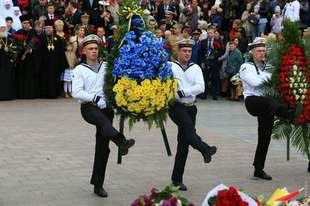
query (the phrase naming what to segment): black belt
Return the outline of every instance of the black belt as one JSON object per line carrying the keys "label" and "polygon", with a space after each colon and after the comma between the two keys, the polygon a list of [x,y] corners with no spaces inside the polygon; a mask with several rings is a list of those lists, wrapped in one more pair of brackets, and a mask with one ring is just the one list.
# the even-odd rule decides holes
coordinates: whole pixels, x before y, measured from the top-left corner
{"label": "black belt", "polygon": [[195,102],[189,103],[175,102],[175,104],[179,104],[185,106],[186,107],[190,107],[195,106]]}

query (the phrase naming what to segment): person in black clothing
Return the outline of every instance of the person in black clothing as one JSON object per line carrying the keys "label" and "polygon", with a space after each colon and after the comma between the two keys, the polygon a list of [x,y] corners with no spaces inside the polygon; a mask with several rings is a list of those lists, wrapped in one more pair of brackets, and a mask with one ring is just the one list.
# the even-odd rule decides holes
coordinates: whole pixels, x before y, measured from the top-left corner
{"label": "person in black clothing", "polygon": [[270,97],[264,96],[262,88],[263,82],[271,78],[271,73],[265,70],[265,65],[264,61],[266,49],[264,39],[258,37],[248,46],[252,53],[252,57],[249,62],[242,64],[240,68],[240,77],[242,81],[243,88],[243,92],[245,99],[245,105],[248,112],[253,116],[257,117],[258,125],[258,142],[255,154],[253,165],[255,169],[254,172],[254,177],[260,178],[266,180],[272,180],[272,177],[264,171],[265,162],[271,138],[272,130],[274,122],[274,116],[285,118],[292,122],[294,125],[298,125],[298,117],[302,109],[302,105],[298,103],[295,109],[291,109],[288,105],[277,101]]}
{"label": "person in black clothing", "polygon": [[79,65],[73,70],[72,89],[72,94],[74,98],[78,99],[81,104],[81,113],[85,121],[96,126],[96,140],[95,155],[91,183],[94,187],[94,193],[101,197],[107,197],[108,195],[103,186],[105,175],[106,167],[110,151],[109,146],[110,140],[118,146],[122,155],[126,155],[128,153],[128,149],[133,146],[135,142],[134,139],[126,139],[124,135],[117,131],[112,125],[114,115],[114,111],[110,108],[107,108],[103,92],[104,82],[104,75],[106,67],[106,62],[99,62],[98,57],[99,56],[98,45],[100,41],[99,37],[95,35],[87,35],[82,42],[83,51],[86,56],[86,62]]}
{"label": "person in black clothing", "polygon": [[22,29],[18,30],[15,34],[15,38],[17,39],[17,43],[18,53],[16,67],[16,92],[17,98],[27,99],[34,98],[38,97],[39,91],[38,92],[39,87],[38,84],[39,80],[38,77],[39,65],[35,55],[37,48],[37,46],[33,40],[35,35],[35,31],[31,28],[30,19],[29,15],[21,15],[20,18],[22,25]]}
{"label": "person in black clothing", "polygon": [[220,91],[220,81],[219,72],[221,67],[221,63],[218,59],[224,52],[223,46],[219,40],[215,39],[215,28],[213,27],[209,27],[207,31],[208,33],[208,38],[201,41],[201,42],[198,49],[198,64],[202,69],[204,77],[205,85],[205,92],[198,96],[203,99],[206,99],[209,92],[208,93],[209,79],[211,82],[211,95],[213,96],[213,100],[218,100],[218,96]]}
{"label": "person in black clothing", "polygon": [[65,40],[57,35],[54,35],[53,28],[53,21],[45,19],[45,32],[40,35],[40,53],[41,57],[40,72],[40,97],[45,98],[56,98],[60,96],[61,89],[60,74],[68,67],[68,63],[65,56]]}
{"label": "person in black clothing", "polygon": [[11,100],[15,98],[15,77],[14,58],[12,48],[8,47],[12,44],[14,39],[10,36],[9,36],[7,31],[6,30],[6,25],[4,20],[0,18],[0,100]]}
{"label": "person in black clothing", "polygon": [[192,40],[185,39],[178,42],[178,56],[176,61],[172,62],[172,70],[174,78],[177,80],[177,91],[174,95],[174,102],[169,109],[169,116],[178,127],[178,131],[177,140],[178,140],[177,149],[171,180],[174,185],[179,187],[180,190],[186,191],[187,187],[183,182],[183,176],[186,162],[190,146],[199,151],[202,155],[205,163],[210,163],[212,155],[216,154],[217,148],[214,146],[210,146],[205,142],[202,139],[196,132],[195,126],[196,122],[197,108],[195,105],[196,96],[204,90],[204,82],[201,69],[198,65],[190,62],[192,47],[194,43]]}

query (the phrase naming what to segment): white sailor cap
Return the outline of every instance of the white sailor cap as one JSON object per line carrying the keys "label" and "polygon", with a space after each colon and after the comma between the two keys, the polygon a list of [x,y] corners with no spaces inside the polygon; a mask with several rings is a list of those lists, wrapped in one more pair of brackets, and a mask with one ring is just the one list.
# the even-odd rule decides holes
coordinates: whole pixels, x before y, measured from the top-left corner
{"label": "white sailor cap", "polygon": [[170,14],[176,16],[177,15],[174,11],[170,10],[166,10],[165,13],[166,14]]}
{"label": "white sailor cap", "polygon": [[83,38],[82,43],[82,47],[84,47],[89,44],[92,43],[98,44],[102,41],[101,40],[97,35],[91,34]]}
{"label": "white sailor cap", "polygon": [[249,48],[249,50],[252,50],[253,48],[260,47],[265,47],[266,43],[266,40],[264,38],[260,37],[256,37],[253,41],[252,43],[248,44]]}
{"label": "white sailor cap", "polygon": [[193,47],[194,43],[194,40],[188,39],[182,39],[176,42],[177,43],[179,48],[186,47]]}
{"label": "white sailor cap", "polygon": [[110,3],[106,1],[100,0],[98,3],[103,6],[109,6],[110,4]]}

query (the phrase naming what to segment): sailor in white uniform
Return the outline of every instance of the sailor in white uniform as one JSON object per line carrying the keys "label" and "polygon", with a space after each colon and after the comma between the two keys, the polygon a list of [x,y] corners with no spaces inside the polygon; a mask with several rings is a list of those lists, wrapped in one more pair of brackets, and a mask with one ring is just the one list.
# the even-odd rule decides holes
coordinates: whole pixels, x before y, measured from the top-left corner
{"label": "sailor in white uniform", "polygon": [[183,191],[187,190],[186,186],[183,182],[183,178],[184,170],[189,149],[189,146],[191,146],[202,154],[205,164],[211,162],[211,156],[215,154],[217,149],[215,146],[210,146],[202,140],[202,138],[196,133],[195,124],[196,120],[197,108],[195,105],[196,96],[204,91],[205,88],[203,76],[201,69],[197,64],[189,63],[192,52],[192,47],[194,44],[193,40],[184,39],[179,41],[178,44],[179,49],[177,61],[172,62],[173,77],[177,80],[177,91],[174,95],[174,104],[169,109],[169,115],[172,120],[178,127],[178,133],[177,137],[178,141],[177,150],[171,179],[173,184]]}
{"label": "sailor in white uniform", "polygon": [[95,35],[88,35],[82,40],[83,51],[86,56],[86,62],[79,65],[73,70],[72,89],[72,94],[74,98],[78,99],[81,104],[81,113],[85,121],[96,126],[96,140],[95,155],[92,175],[91,182],[94,186],[94,193],[101,197],[107,197],[107,193],[103,188],[103,184],[105,176],[106,167],[110,151],[109,146],[109,140],[111,140],[119,147],[122,155],[128,154],[128,149],[134,145],[135,141],[132,139],[128,140],[112,126],[112,123],[114,115],[114,111],[110,108],[106,108],[106,103],[103,90],[104,84],[104,77],[106,66],[106,62],[98,62],[98,43],[100,42],[100,38]]}
{"label": "sailor in white uniform", "polygon": [[297,105],[296,109],[292,109],[287,105],[276,101],[270,97],[263,96],[262,86],[263,82],[271,78],[271,74],[265,70],[266,65],[265,65],[264,61],[266,49],[264,39],[258,36],[253,42],[249,44],[249,49],[251,50],[252,56],[249,62],[242,64],[240,68],[240,77],[242,81],[244,91],[243,92],[245,100],[245,105],[248,112],[253,116],[257,117],[258,123],[258,142],[253,165],[255,169],[254,176],[255,177],[267,180],[272,180],[272,177],[264,172],[264,167],[267,153],[270,142],[274,120],[274,116],[282,117],[289,119],[292,123],[297,124],[297,117],[301,110],[301,105]]}

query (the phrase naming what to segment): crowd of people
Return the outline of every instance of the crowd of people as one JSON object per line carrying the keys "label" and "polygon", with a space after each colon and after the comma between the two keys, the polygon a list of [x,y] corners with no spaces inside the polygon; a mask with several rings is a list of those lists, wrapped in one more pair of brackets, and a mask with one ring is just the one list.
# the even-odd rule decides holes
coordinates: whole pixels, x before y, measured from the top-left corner
{"label": "crowd of people", "polygon": [[[234,101],[239,101],[244,95],[246,110],[258,119],[258,143],[253,164],[255,177],[268,180],[273,178],[263,171],[270,140],[275,115],[286,118],[296,126],[302,105],[292,108],[264,96],[259,86],[272,75],[265,70],[265,41],[270,38],[281,39],[282,21],[286,18],[293,22],[298,22],[301,30],[310,26],[309,0],[290,0],[286,1],[276,0],[247,0],[243,1],[215,0],[141,0],[140,5],[143,10],[148,29],[154,32],[154,37],[163,43],[165,49],[169,52],[173,74],[178,84],[173,103],[169,108],[169,116],[178,127],[178,145],[171,180],[174,185],[184,192],[188,188],[182,181],[190,145],[201,153],[204,163],[210,163],[217,150],[217,146],[209,146],[197,133],[195,127],[197,111],[195,104],[196,96],[205,100],[209,94],[215,100],[222,96]],[[113,0],[102,1],[94,0],[71,1],[57,0],[53,1],[41,0],[3,0],[0,7],[0,100],[39,98],[56,98],[63,94],[65,98],[74,97],[81,103],[81,113],[85,121],[96,126],[96,143],[94,164],[91,182],[94,186],[94,193],[101,197],[107,197],[108,193],[103,188],[107,163],[110,151],[109,146],[110,139],[119,147],[121,155],[125,155],[135,143],[134,139],[127,138],[112,126],[114,111],[107,107],[103,92],[106,63],[99,58],[99,46],[104,46],[109,52],[115,44],[114,38],[117,34],[119,19],[118,12],[121,1]],[[252,54],[250,58],[245,54],[251,49]],[[240,78],[235,78],[239,72]],[[243,86],[243,93],[239,87]]]}
{"label": "crowd of people", "polygon": [[[31,98],[56,98],[62,95],[67,98],[71,96],[72,89],[71,82],[73,68],[83,60],[81,45],[83,38],[89,34],[97,34],[109,51],[114,43],[113,38],[119,22],[118,10],[122,2],[115,0],[100,1],[96,0],[73,0],[69,1],[61,0],[2,0],[0,7],[0,34],[1,84],[0,99]],[[233,76],[238,73],[240,66],[246,58],[248,43],[257,37],[263,35],[272,38],[281,38],[282,22],[284,18],[300,22],[300,29],[306,29],[310,24],[309,2],[305,0],[268,0],[247,0],[241,1],[213,0],[141,0],[140,5],[143,10],[148,29],[153,31],[157,39],[162,42],[170,53],[172,61],[177,55],[177,47],[176,42],[182,39],[190,39],[195,40],[191,62],[196,63],[202,68],[205,84],[205,91],[198,96],[204,100],[210,94],[215,101],[220,96],[226,96],[232,100],[239,100],[242,94],[238,86],[240,82],[230,81]]]}

